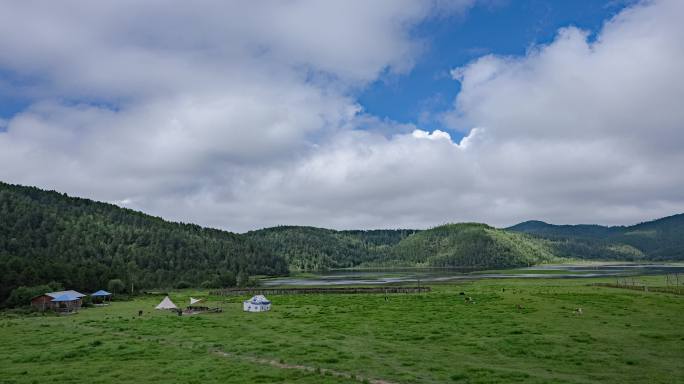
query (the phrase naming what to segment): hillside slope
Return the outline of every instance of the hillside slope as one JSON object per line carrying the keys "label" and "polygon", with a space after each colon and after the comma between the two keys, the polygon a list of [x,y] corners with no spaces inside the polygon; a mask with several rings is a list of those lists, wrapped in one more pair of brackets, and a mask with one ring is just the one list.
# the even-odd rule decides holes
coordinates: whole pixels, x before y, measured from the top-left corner
{"label": "hillside slope", "polygon": [[313,227],[291,226],[279,226],[245,233],[248,237],[275,254],[286,259],[291,269],[296,270],[321,270],[337,268],[353,267],[365,262],[369,262],[377,260],[393,246],[403,239],[416,231],[412,230],[362,230],[340,231]]}
{"label": "hillside slope", "polygon": [[51,191],[0,183],[0,304],[16,286],[32,286],[55,281],[66,287],[87,291],[105,288],[109,279],[122,279],[128,287],[170,287],[182,280],[195,285],[217,278],[217,275],[280,274],[288,272],[286,262],[242,235],[188,224],[174,223],[117,206],[69,196]]}
{"label": "hillside slope", "polygon": [[596,259],[641,260],[684,260],[684,213],[630,226],[568,225],[555,225],[537,221],[529,221],[507,228],[507,230],[527,233],[551,242],[554,249],[562,256]]}
{"label": "hillside slope", "polygon": [[546,262],[553,261],[558,259],[544,241],[539,240],[523,234],[496,229],[485,224],[469,223],[449,224],[418,232],[402,240],[385,255],[382,264],[395,264],[416,265],[430,267],[500,268],[526,266]]}

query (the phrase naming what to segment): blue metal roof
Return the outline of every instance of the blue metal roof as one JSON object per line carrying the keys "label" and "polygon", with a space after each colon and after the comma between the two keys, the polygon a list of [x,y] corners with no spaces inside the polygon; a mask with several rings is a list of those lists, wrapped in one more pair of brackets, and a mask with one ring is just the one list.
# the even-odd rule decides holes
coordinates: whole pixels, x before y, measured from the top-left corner
{"label": "blue metal roof", "polygon": [[78,297],[78,298],[87,296],[79,292],[72,290],[64,290],[66,291],[61,291],[45,293],[45,295],[55,298],[61,296],[65,294],[73,296]]}
{"label": "blue metal roof", "polygon": [[80,299],[79,297],[72,295],[67,294],[63,294],[51,300],[53,302],[63,302],[76,301]]}
{"label": "blue metal roof", "polygon": [[112,294],[108,292],[103,290],[100,290],[96,292],[90,295],[95,297],[99,296],[108,296],[112,295]]}

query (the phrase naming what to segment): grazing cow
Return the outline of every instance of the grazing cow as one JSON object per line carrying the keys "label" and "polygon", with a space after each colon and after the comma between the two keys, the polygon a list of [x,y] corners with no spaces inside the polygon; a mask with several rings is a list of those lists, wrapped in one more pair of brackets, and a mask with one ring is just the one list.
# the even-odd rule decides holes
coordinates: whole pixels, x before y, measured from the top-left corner
{"label": "grazing cow", "polygon": [[576,308],[574,312],[575,314],[580,315],[584,312],[583,311],[581,307],[577,308]]}

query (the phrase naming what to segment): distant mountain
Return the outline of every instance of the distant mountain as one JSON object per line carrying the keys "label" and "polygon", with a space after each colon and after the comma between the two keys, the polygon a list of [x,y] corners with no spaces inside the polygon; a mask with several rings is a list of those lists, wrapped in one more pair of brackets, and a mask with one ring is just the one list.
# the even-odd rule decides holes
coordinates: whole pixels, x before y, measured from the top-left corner
{"label": "distant mountain", "polygon": [[527,233],[549,241],[557,254],[567,257],[590,258],[594,259],[649,260],[684,260],[684,213],[630,226],[570,225],[555,225],[537,221],[527,221],[507,228],[507,230]]}
{"label": "distant mountain", "polygon": [[504,268],[526,266],[552,261],[558,259],[545,242],[528,235],[496,229],[485,224],[471,223],[449,224],[418,232],[402,240],[395,246],[385,253],[384,258],[378,264],[415,265],[431,267]]}
{"label": "distant mountain", "polygon": [[121,279],[127,287],[171,287],[183,281],[195,286],[208,281],[210,285],[234,284],[237,277],[253,274],[283,274],[288,272],[287,262],[245,236],[190,224],[174,223],[128,209],[32,187],[12,185],[0,182],[0,305],[17,286],[35,286],[54,281],[71,289],[90,291],[107,287],[108,279]]}
{"label": "distant mountain", "polygon": [[608,227],[592,224],[570,225],[554,225],[546,223],[542,221],[527,221],[505,229],[520,232],[532,233],[538,235],[543,235],[549,237],[563,237],[572,236],[582,238],[602,238],[619,232],[621,227]]}
{"label": "distant mountain", "polygon": [[579,258],[603,260],[684,260],[684,214],[627,227],[609,227],[597,225],[555,225],[537,221],[527,221],[506,229],[498,229],[478,223],[450,224],[426,230],[339,231],[310,227],[284,226],[249,232],[245,235],[281,258],[285,258],[292,270],[317,270],[335,268],[372,266],[500,268],[522,266],[568,258]]}

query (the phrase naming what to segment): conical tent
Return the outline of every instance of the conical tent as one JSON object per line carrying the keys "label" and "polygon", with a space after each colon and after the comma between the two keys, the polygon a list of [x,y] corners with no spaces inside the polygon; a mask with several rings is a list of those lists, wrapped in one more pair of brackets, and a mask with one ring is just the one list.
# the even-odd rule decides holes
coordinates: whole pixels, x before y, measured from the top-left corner
{"label": "conical tent", "polygon": [[190,305],[192,305],[203,301],[203,299],[198,299],[190,297]]}
{"label": "conical tent", "polygon": [[177,309],[177,306],[173,303],[169,297],[170,296],[166,296],[156,307],[156,309],[162,309],[166,310],[173,309]]}

